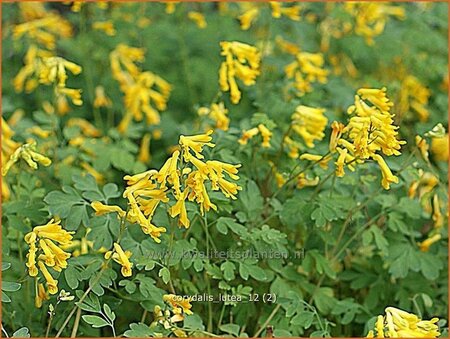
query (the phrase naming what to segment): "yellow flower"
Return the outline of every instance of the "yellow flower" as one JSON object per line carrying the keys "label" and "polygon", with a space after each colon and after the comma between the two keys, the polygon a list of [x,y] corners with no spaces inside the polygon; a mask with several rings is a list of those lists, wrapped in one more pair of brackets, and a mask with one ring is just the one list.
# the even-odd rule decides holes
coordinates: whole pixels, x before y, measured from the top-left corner
{"label": "yellow flower", "polygon": [[149,163],[151,158],[150,152],[150,148],[151,134],[149,133],[145,133],[141,141],[138,158],[139,161],[145,164]]}
{"label": "yellow flower", "polygon": [[297,188],[300,189],[304,188],[305,187],[317,186],[319,182],[320,179],[317,175],[314,179],[310,179],[306,177],[305,173],[302,173],[298,175],[297,180]]}
{"label": "yellow flower", "polygon": [[219,72],[219,83],[221,90],[225,92],[230,91],[231,101],[233,104],[237,104],[241,98],[241,93],[236,82],[236,78],[240,79],[247,86],[255,84],[256,78],[260,73],[260,54],[257,48],[247,44],[235,41],[231,42],[227,41],[222,41],[220,45],[222,49],[221,55],[225,57],[225,61],[222,62]]}
{"label": "yellow flower", "polygon": [[112,103],[110,99],[106,96],[105,91],[103,86],[97,86],[95,89],[95,97],[93,105],[95,108],[104,107],[111,107],[112,105]]}
{"label": "yellow flower", "polygon": [[230,119],[227,117],[228,111],[225,107],[223,102],[222,102],[218,104],[212,104],[210,108],[206,107],[200,107],[198,110],[198,114],[201,116],[205,116],[205,115],[212,119],[216,124],[216,126],[215,127],[222,130],[227,131],[229,127],[229,123]]}
{"label": "yellow flower", "polygon": [[324,115],[325,110],[320,108],[314,108],[302,105],[299,105],[296,109],[291,118],[292,120],[291,124],[293,131],[302,137],[307,147],[314,148],[314,140],[322,140],[325,135],[324,133],[328,120]]}
{"label": "yellow flower", "polygon": [[282,7],[282,3],[281,2],[271,1],[270,3],[272,10],[272,17],[276,18],[280,18],[283,14],[284,15],[290,18],[291,20],[298,21],[300,20],[300,7],[297,5],[290,7]]}
{"label": "yellow flower", "polygon": [[101,132],[93,125],[88,121],[86,119],[80,118],[70,118],[67,122],[67,127],[71,127],[75,126],[79,127],[84,135],[88,137],[97,137],[101,136]]}
{"label": "yellow flower", "polygon": [[194,11],[190,11],[189,13],[188,11],[188,18],[191,20],[195,22],[198,28],[203,29],[207,27],[207,23],[204,16],[201,12]]}
{"label": "yellow flower", "polygon": [[429,98],[431,94],[430,90],[424,86],[416,77],[409,75],[403,79],[401,88],[400,92],[399,109],[400,112],[408,112],[412,110],[418,115],[419,121],[424,122],[428,120],[430,114],[426,106],[428,104]]}
{"label": "yellow flower", "polygon": [[422,252],[428,252],[431,245],[437,242],[442,238],[441,234],[434,234],[433,236],[429,237],[425,240],[417,244]]}
{"label": "yellow flower", "polygon": [[241,28],[243,30],[248,30],[251,26],[254,20],[258,17],[259,13],[259,11],[258,7],[251,7],[241,14],[238,18],[240,22]]}
{"label": "yellow flower", "polygon": [[105,180],[104,176],[89,164],[86,162],[81,162],[80,165],[84,170],[95,178],[96,182],[101,183],[103,183]]}
{"label": "yellow flower", "polygon": [[56,294],[58,291],[58,286],[57,288],[58,282],[58,281],[53,278],[42,261],[39,261],[38,264],[39,268],[44,276],[45,280],[46,278],[46,282],[47,290],[48,290],[50,294]]}
{"label": "yellow flower", "polygon": [[256,127],[245,131],[243,131],[243,133],[241,137],[238,141],[241,145],[245,145],[247,144],[249,139],[251,139],[259,133],[261,131]]}
{"label": "yellow flower", "polygon": [[109,36],[114,36],[116,35],[116,31],[112,22],[110,21],[106,21],[104,22],[94,22],[92,25],[92,29],[102,31]]}
{"label": "yellow flower", "polygon": [[173,14],[175,12],[176,6],[179,2],[180,1],[167,1],[166,3],[166,7],[165,12],[168,14]]}
{"label": "yellow flower", "polygon": [[43,130],[41,127],[37,126],[33,126],[33,127],[27,129],[26,131],[27,133],[31,133],[36,135],[40,137],[41,138],[48,138],[52,133],[52,131]]}
{"label": "yellow flower", "polygon": [[183,151],[183,156],[185,161],[189,161],[191,155],[189,151],[192,150],[194,153],[196,158],[201,159],[205,158],[201,153],[203,150],[203,146],[214,147],[215,145],[209,141],[213,140],[212,139],[211,134],[213,133],[213,129],[204,134],[197,135],[191,136],[187,136],[181,135],[179,139],[179,143]]}
{"label": "yellow flower", "polygon": [[443,227],[444,223],[444,217],[441,212],[440,206],[440,202],[439,198],[437,194],[436,193],[433,197],[433,213],[432,218],[434,222],[434,228],[438,229]]}
{"label": "yellow flower", "polygon": [[114,206],[105,205],[99,201],[95,201],[91,203],[91,206],[94,210],[96,213],[94,214],[98,216],[103,215],[109,213],[118,213],[118,215],[121,219],[126,213],[119,206],[113,205]]}
{"label": "yellow flower", "polygon": [[364,37],[367,44],[372,46],[374,43],[374,38],[382,33],[389,17],[392,16],[401,19],[405,19],[405,9],[401,7],[392,6],[387,3],[367,3],[349,2],[344,4],[344,9],[355,18],[355,26],[354,30],[356,34]]}
{"label": "yellow flower", "polygon": [[263,139],[262,147],[269,148],[270,146],[270,141],[272,134],[272,132],[266,127],[262,124],[259,124],[258,127],[259,130]]}
{"label": "yellow flower", "polygon": [[329,72],[328,70],[323,69],[324,61],[324,56],[320,53],[299,52],[296,56],[296,60],[285,67],[285,72],[288,79],[294,78],[294,86],[297,90],[297,95],[302,96],[308,92],[312,92],[312,87],[311,85],[313,82],[326,83]]}
{"label": "yellow flower", "polygon": [[336,166],[336,176],[338,177],[342,177],[345,175],[344,168],[346,158],[348,151],[347,149],[336,148],[339,154],[339,156],[335,164]]}
{"label": "yellow flower", "polygon": [[398,183],[398,177],[394,176],[384,160],[380,155],[376,154],[371,157],[378,163],[382,172],[382,184],[383,188],[387,190],[390,189],[390,184],[393,183]]}
{"label": "yellow flower", "polygon": [[[53,266],[53,267],[56,271],[60,271],[65,268],[67,267],[67,259],[69,259],[71,255],[71,254],[64,251],[49,239],[45,239],[43,240],[41,239],[39,243],[44,242],[49,250],[51,251],[52,255],[52,260],[54,261],[54,265],[47,265],[49,266]],[[41,248],[44,249],[44,246],[41,245]]]}
{"label": "yellow flower", "polygon": [[190,303],[190,298],[186,298],[181,296],[179,296],[172,294],[167,294],[163,296],[163,301],[167,302],[173,309],[173,310],[180,309],[186,314],[188,315],[192,315],[193,313],[191,310],[192,306]]}
{"label": "yellow flower", "polygon": [[54,222],[54,219],[51,219],[46,225],[34,227],[33,231],[37,237],[42,238],[46,238],[57,242],[62,245],[66,245],[70,243],[72,239],[72,235],[75,232],[69,232],[63,229],[60,224],[61,221]]}
{"label": "yellow flower", "polygon": [[49,300],[50,298],[42,283],[39,283],[37,287],[37,290],[35,300],[35,307],[37,308],[41,308],[44,300]]}
{"label": "yellow flower", "polygon": [[330,152],[334,152],[335,151],[338,144],[338,142],[341,136],[345,126],[342,123],[335,121],[331,124],[332,132],[330,137],[329,148]]}
{"label": "yellow flower", "polygon": [[180,215],[179,220],[179,225],[181,225],[185,227],[185,228],[189,228],[190,224],[190,222],[187,216],[187,213],[185,204],[185,200],[187,197],[188,190],[186,189],[179,197],[175,205],[172,206],[169,210],[169,212],[172,218],[176,217],[176,216]]}
{"label": "yellow flower", "polygon": [[285,40],[280,36],[277,36],[275,39],[276,44],[280,47],[281,50],[289,54],[296,55],[299,53],[300,53],[300,48],[295,44]]}
{"label": "yellow flower", "polygon": [[130,277],[132,274],[132,268],[133,264],[129,261],[129,259],[132,255],[133,254],[129,251],[124,251],[118,243],[114,243],[114,251],[109,251],[105,253],[105,259],[107,259],[111,258],[122,266],[121,271],[122,275],[125,277]]}
{"label": "yellow flower", "polygon": [[367,337],[386,338],[394,338],[398,337],[409,338],[435,338],[440,336],[439,327],[435,324],[440,320],[437,318],[433,318],[430,320],[421,320],[415,315],[393,307],[387,307],[385,310],[385,316],[379,315],[376,322],[374,329],[369,331]]}
{"label": "yellow flower", "polygon": [[320,155],[316,155],[307,153],[305,153],[300,156],[300,160],[306,160],[311,161],[318,162],[320,166],[324,169],[327,169],[328,167],[328,163],[331,159],[331,156],[327,156],[325,157]]}
{"label": "yellow flower", "polygon": [[429,154],[428,149],[429,151],[429,146],[426,140],[420,136],[418,135],[416,135],[415,140],[416,144],[419,149],[422,156],[425,161],[429,161]]}
{"label": "yellow flower", "polygon": [[5,176],[13,165],[20,159],[23,159],[31,168],[36,170],[38,168],[37,163],[47,167],[52,163],[50,159],[35,151],[36,147],[36,142],[32,141],[21,146],[17,148],[3,167],[2,170],[2,175]]}
{"label": "yellow flower", "polygon": [[448,161],[449,149],[449,138],[448,134],[445,134],[445,136],[440,138],[432,138],[431,143],[431,153],[433,154],[433,158],[437,161]]}

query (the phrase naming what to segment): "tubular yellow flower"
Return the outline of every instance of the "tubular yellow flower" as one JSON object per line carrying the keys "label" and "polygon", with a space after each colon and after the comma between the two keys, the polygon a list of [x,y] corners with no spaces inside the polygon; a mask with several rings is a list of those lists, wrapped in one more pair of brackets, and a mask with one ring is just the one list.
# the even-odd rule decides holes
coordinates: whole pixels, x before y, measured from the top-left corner
{"label": "tubular yellow flower", "polygon": [[429,154],[428,149],[429,151],[429,146],[426,140],[420,136],[418,135],[416,135],[415,140],[416,144],[419,149],[422,156],[425,161],[429,161]]}
{"label": "tubular yellow flower", "polygon": [[322,140],[325,135],[324,133],[328,120],[324,115],[325,110],[320,108],[314,108],[302,105],[299,105],[296,109],[291,118],[292,119],[291,124],[293,131],[302,137],[307,147],[314,148],[314,140]]}
{"label": "tubular yellow flower", "polygon": [[44,276],[45,280],[46,278],[46,282],[47,290],[48,290],[50,294],[56,294],[58,291],[58,286],[57,288],[58,282],[58,281],[53,278],[42,261],[39,261],[38,264],[39,268]]}
{"label": "tubular yellow flower", "polygon": [[103,183],[105,180],[104,176],[99,172],[92,167],[91,165],[86,162],[81,162],[80,165],[84,170],[95,178],[96,182],[101,183]]}
{"label": "tubular yellow flower", "polygon": [[345,160],[348,152],[347,149],[336,148],[339,154],[339,156],[335,164],[336,166],[336,176],[339,177],[343,177],[345,174],[344,170]]}
{"label": "tubular yellow flower", "polygon": [[214,147],[216,146],[210,142],[212,139],[211,134],[213,133],[213,129],[204,134],[197,135],[191,136],[187,136],[181,135],[179,139],[179,143],[182,148],[185,161],[189,161],[191,155],[189,151],[192,150],[194,153],[196,158],[201,159],[205,158],[201,153],[203,150],[203,146]]}
{"label": "tubular yellow flower", "polygon": [[449,149],[449,135],[445,133],[445,136],[440,138],[432,138],[431,143],[431,152],[433,156],[434,159],[438,161],[448,161]]}
{"label": "tubular yellow flower", "polygon": [[330,152],[334,152],[336,149],[339,140],[345,127],[342,123],[335,121],[331,124],[332,131],[329,144],[329,148]]}
{"label": "tubular yellow flower", "polygon": [[62,245],[66,245],[70,243],[72,239],[72,235],[75,232],[69,232],[63,229],[60,224],[61,221],[54,222],[54,219],[51,219],[46,225],[34,227],[33,231],[37,237],[50,239],[57,242]]}
{"label": "tubular yellow flower", "polygon": [[305,153],[300,156],[300,160],[306,160],[311,161],[318,162],[320,166],[324,169],[327,169],[328,167],[328,163],[331,159],[331,156],[327,156],[325,157],[320,155],[316,155],[307,153]]}
{"label": "tubular yellow flower", "polygon": [[227,41],[222,41],[220,45],[222,49],[221,55],[225,57],[225,61],[222,62],[219,72],[219,84],[222,91],[230,91],[231,101],[233,104],[237,104],[241,98],[241,93],[236,83],[236,77],[242,81],[246,87],[255,84],[256,78],[260,73],[260,54],[257,48],[250,45],[235,41],[231,42]]}
{"label": "tubular yellow flower", "polygon": [[250,139],[251,139],[259,133],[261,131],[256,127],[245,131],[244,129],[242,136],[238,141],[241,145],[246,145]]}
{"label": "tubular yellow flower", "polygon": [[124,212],[119,206],[113,205],[114,206],[105,205],[99,201],[95,201],[91,203],[91,206],[94,210],[96,213],[94,214],[98,216],[103,215],[109,213],[117,213],[120,218],[121,218],[126,215],[125,214],[125,210]]}
{"label": "tubular yellow flower", "polygon": [[298,175],[297,180],[297,185],[296,185],[298,189],[303,189],[301,188],[308,187],[317,186],[319,182],[320,179],[317,175],[314,179],[310,179],[306,177],[305,173],[302,173]]}
{"label": "tubular yellow flower", "polygon": [[434,228],[439,229],[443,227],[444,223],[444,217],[441,212],[440,206],[440,202],[439,198],[437,194],[436,193],[433,197],[433,213],[432,218],[434,222]]}
{"label": "tubular yellow flower", "polygon": [[433,236],[429,237],[425,240],[417,244],[419,245],[420,251],[424,252],[428,252],[431,245],[437,242],[442,238],[441,234],[434,234]]}
{"label": "tubular yellow flower", "polygon": [[93,105],[95,108],[104,107],[111,107],[112,105],[112,103],[110,99],[106,96],[105,91],[103,86],[97,86],[95,89],[95,97]]}
{"label": "tubular yellow flower", "polygon": [[257,7],[251,7],[239,16],[238,18],[240,22],[241,28],[243,30],[248,30],[251,26],[254,20],[258,17],[259,13],[259,8]]}
{"label": "tubular yellow flower", "polygon": [[67,122],[67,126],[70,127],[75,126],[79,127],[84,135],[88,137],[99,137],[101,136],[101,132],[93,125],[88,121],[86,119],[80,118],[70,118]]}
{"label": "tubular yellow flower", "polygon": [[133,254],[129,251],[124,251],[118,243],[114,243],[114,251],[109,251],[105,253],[105,259],[109,259],[111,256],[111,258],[122,266],[121,271],[122,275],[125,277],[130,277],[132,274],[132,268],[133,264],[129,261],[129,259],[132,255]]}
{"label": "tubular yellow flower", "polygon": [[50,298],[42,283],[39,283],[37,287],[37,291],[35,299],[35,307],[37,308],[41,308],[44,300],[49,300]]}
{"label": "tubular yellow flower", "polygon": [[198,28],[203,29],[207,27],[207,23],[205,19],[205,16],[200,12],[195,11],[191,11],[189,12],[188,13],[188,18],[194,22],[195,22]]}
{"label": "tubular yellow flower", "polygon": [[151,134],[149,133],[145,133],[141,141],[141,143],[139,151],[138,160],[145,164],[149,163],[151,158],[150,152],[150,148]]}
{"label": "tubular yellow flower", "polygon": [[179,197],[175,205],[170,208],[169,212],[172,218],[176,217],[176,216],[180,215],[178,223],[186,228],[189,228],[190,224],[190,222],[187,216],[187,213],[185,205],[185,200],[187,197],[188,190],[186,189]]}
{"label": "tubular yellow flower", "polygon": [[206,107],[201,107],[199,108],[197,113],[201,116],[205,116],[205,115],[212,119],[216,124],[216,126],[215,127],[222,130],[227,131],[229,127],[229,123],[230,119],[227,117],[228,111],[225,107],[223,102],[222,102],[218,104],[215,104],[217,103],[212,104],[210,108]]}
{"label": "tubular yellow flower", "polygon": [[387,191],[390,187],[390,183],[398,183],[398,177],[394,176],[384,160],[380,155],[376,154],[371,157],[378,163],[382,172],[382,185]]}
{"label": "tubular yellow flower", "polygon": [[95,22],[92,24],[92,28],[95,30],[103,31],[106,35],[110,36],[114,36],[116,35],[116,31],[112,22],[110,21],[106,21],[104,22]]}
{"label": "tubular yellow flower", "polygon": [[191,310],[192,306],[190,303],[190,299],[179,296],[172,294],[168,294],[163,296],[163,301],[167,302],[173,309],[181,309],[185,314],[190,315],[194,313]]}
{"label": "tubular yellow flower", "polygon": [[3,167],[2,170],[2,175],[5,176],[13,165],[20,159],[22,159],[33,169],[38,169],[37,162],[46,167],[51,164],[51,160],[43,155],[38,153],[35,151],[36,147],[36,143],[34,140],[31,142],[23,145],[17,148]]}
{"label": "tubular yellow flower", "polygon": [[324,56],[320,53],[314,53],[300,52],[296,54],[296,60],[285,67],[285,72],[288,79],[294,79],[294,86],[297,90],[297,95],[302,97],[305,93],[313,91],[311,85],[313,82],[326,83],[329,72],[328,70],[323,69],[324,61]]}
{"label": "tubular yellow flower", "polygon": [[272,136],[272,132],[266,127],[262,124],[259,124],[258,127],[259,130],[263,139],[262,147],[269,148],[270,146],[270,140]]}

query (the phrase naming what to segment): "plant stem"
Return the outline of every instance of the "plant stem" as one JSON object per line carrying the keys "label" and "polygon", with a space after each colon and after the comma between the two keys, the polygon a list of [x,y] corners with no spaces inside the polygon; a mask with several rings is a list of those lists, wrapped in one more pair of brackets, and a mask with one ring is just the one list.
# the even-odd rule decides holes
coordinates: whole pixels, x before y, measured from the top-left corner
{"label": "plant stem", "polygon": [[259,336],[266,328],[267,326],[276,314],[280,308],[281,306],[281,304],[278,304],[271,313],[267,319],[260,328],[254,335],[253,338],[255,338]]}
{"label": "plant stem", "polygon": [[79,325],[81,314],[81,308],[78,308],[77,313],[75,319],[74,326],[71,334],[71,338],[75,338],[76,336]]}

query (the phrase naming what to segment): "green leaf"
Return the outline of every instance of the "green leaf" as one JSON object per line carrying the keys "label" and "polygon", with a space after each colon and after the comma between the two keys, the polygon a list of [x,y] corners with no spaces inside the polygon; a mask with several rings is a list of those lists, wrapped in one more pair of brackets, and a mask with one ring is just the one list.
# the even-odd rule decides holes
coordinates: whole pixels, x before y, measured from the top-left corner
{"label": "green leaf", "polygon": [[11,267],[11,263],[7,262],[2,262],[2,266],[1,271],[4,271],[10,268]]}
{"label": "green leaf", "polygon": [[2,280],[1,288],[3,291],[10,292],[14,292],[19,290],[21,286],[21,284],[13,282],[3,281]]}
{"label": "green leaf", "polygon": [[224,324],[220,326],[219,329],[223,332],[234,335],[236,337],[240,336],[239,335],[240,326],[236,324]]}
{"label": "green leaf", "polygon": [[82,303],[78,302],[75,304],[80,308],[85,311],[96,313],[100,313],[101,312],[101,308],[99,300],[97,296],[91,293],[84,299]]}
{"label": "green leaf", "polygon": [[8,303],[12,301],[11,300],[8,295],[6,295],[2,290],[2,302]]}
{"label": "green leaf", "polygon": [[131,323],[130,326],[130,330],[125,331],[124,334],[125,337],[137,338],[152,337],[154,336],[148,325],[141,323]]}
{"label": "green leaf", "polygon": [[106,320],[98,316],[94,315],[83,315],[82,318],[85,322],[91,325],[92,327],[97,328],[108,326],[110,325]]}
{"label": "green leaf", "polygon": [[236,267],[235,266],[232,262],[228,261],[225,261],[220,267],[220,268],[223,272],[223,274],[224,278],[228,281],[234,280],[235,278],[235,276],[234,271]]}
{"label": "green leaf", "polygon": [[103,307],[104,312],[108,319],[109,319],[111,323],[113,323],[116,317],[115,313],[111,311],[111,308],[106,304],[104,304]]}
{"label": "green leaf", "polygon": [[170,280],[170,272],[167,267],[162,267],[164,268],[161,268],[158,274],[158,276],[162,278],[163,281],[166,285]]}
{"label": "green leaf", "polygon": [[297,314],[297,315],[292,318],[290,323],[295,326],[299,326],[305,329],[308,329],[312,324],[314,317],[314,312],[304,311]]}
{"label": "green leaf", "polygon": [[28,338],[30,337],[30,333],[28,328],[26,327],[21,327],[13,333],[11,337],[16,338]]}
{"label": "green leaf", "polygon": [[387,256],[388,254],[388,247],[389,243],[388,242],[384,236],[382,230],[381,232],[380,228],[375,225],[370,226],[370,230],[372,233],[374,237],[375,243],[377,247],[380,251],[383,256]]}

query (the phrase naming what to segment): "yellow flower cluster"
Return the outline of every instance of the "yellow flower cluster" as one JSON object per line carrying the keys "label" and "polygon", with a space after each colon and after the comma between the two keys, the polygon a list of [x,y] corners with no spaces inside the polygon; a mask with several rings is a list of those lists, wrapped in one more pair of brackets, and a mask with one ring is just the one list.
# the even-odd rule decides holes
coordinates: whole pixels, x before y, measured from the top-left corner
{"label": "yellow flower cluster", "polygon": [[61,228],[60,221],[56,222],[52,218],[46,225],[34,227],[32,232],[27,233],[24,238],[29,247],[29,251],[27,255],[27,261],[26,265],[30,276],[34,277],[38,275],[40,269],[46,281],[47,290],[51,294],[56,294],[58,290],[58,281],[53,278],[47,267],[51,267],[55,271],[60,272],[67,267],[67,260],[72,255],[64,250],[60,247],[70,245],[73,232],[69,232]]}
{"label": "yellow flower cluster", "polygon": [[120,43],[110,55],[111,66],[113,77],[119,82],[120,88],[125,95],[124,100],[126,111],[124,116],[118,127],[119,131],[125,132],[133,118],[140,122],[145,114],[147,124],[152,125],[159,124],[160,118],[158,111],[165,111],[171,90],[171,85],[166,81],[157,75],[148,71],[142,72],[135,63],[144,61],[144,49],[131,47]]}
{"label": "yellow flower cluster", "polygon": [[[41,154],[36,151],[36,143],[34,140],[30,142],[22,145],[16,149],[10,156],[7,162],[2,167],[2,176],[5,176],[13,165],[20,159],[23,159],[31,168],[35,170],[38,168],[37,163],[47,167],[51,164],[51,160],[45,156]],[[2,148],[3,151],[3,145]]]}
{"label": "yellow flower cluster", "polygon": [[323,54],[317,53],[300,52],[296,54],[296,60],[289,64],[285,68],[285,72],[288,79],[294,79],[293,85],[299,96],[303,96],[304,94],[312,91],[312,83],[318,82],[323,84],[327,82],[327,78],[329,71],[323,68],[324,62]]}
{"label": "yellow flower cluster", "polygon": [[129,259],[132,255],[133,254],[129,251],[124,251],[121,246],[117,243],[114,243],[114,250],[109,251],[105,253],[105,259],[107,259],[111,258],[122,266],[121,271],[122,275],[125,277],[130,277],[132,274],[132,268],[133,264],[129,261]]}
{"label": "yellow flower cluster", "polygon": [[[1,154],[2,175],[5,170],[6,164],[14,153],[20,146],[20,144],[12,139],[15,133],[7,122],[2,117],[2,121],[1,125],[2,131]],[[9,199],[11,193],[8,185],[5,180],[2,180],[2,196],[5,200]]]}
{"label": "yellow flower cluster", "polygon": [[51,52],[39,49],[35,45],[31,45],[26,54],[24,60],[25,65],[18,73],[13,80],[15,90],[19,92],[25,88],[26,92],[31,92],[37,87],[39,83],[46,85],[54,84],[56,97],[69,97],[75,105],[82,105],[81,94],[81,89],[66,88],[67,74],[67,70],[76,75],[80,74],[82,70],[80,66],[63,58],[59,57],[53,56]]}
{"label": "yellow flower cluster", "polygon": [[96,201],[91,204],[98,216],[107,213],[118,213],[119,217],[126,217],[130,223],[136,223],[140,225],[144,233],[149,234],[156,242],[160,242],[161,233],[165,232],[167,228],[154,226],[151,222],[154,213],[160,202],[169,203],[168,193],[171,193],[176,200],[175,204],[168,209],[172,218],[179,216],[179,225],[187,228],[191,225],[187,215],[185,200],[194,201],[200,205],[201,214],[212,209],[217,210],[216,206],[210,200],[205,183],[210,180],[212,191],[220,190],[227,198],[236,199],[236,195],[241,188],[236,184],[226,180],[225,173],[233,180],[240,179],[237,175],[240,165],[233,165],[214,160],[203,162],[204,156],[201,154],[204,146],[215,147],[211,142],[212,130],[205,134],[190,136],[180,136],[179,143],[181,150],[174,151],[172,155],[159,170],[150,170],[132,176],[128,175],[124,177],[128,186],[122,196],[128,200],[129,211],[125,212],[118,206],[108,206]]}
{"label": "yellow flower cluster", "polygon": [[249,140],[256,136],[256,135],[261,134],[262,140],[262,147],[266,148],[270,148],[270,141],[272,136],[272,132],[263,124],[260,124],[256,127],[252,128],[248,130],[244,130],[242,135],[240,139],[238,140],[239,144],[244,145],[248,144],[248,140]]}
{"label": "yellow flower cluster", "polygon": [[[242,30],[248,30],[256,19],[259,17],[262,5],[249,2],[243,2],[239,4],[242,12],[238,17]],[[277,19],[285,16],[294,21],[300,21],[300,13],[301,9],[299,5],[296,5],[288,7],[284,7],[281,2],[272,1],[270,4],[272,12],[272,17]]]}
{"label": "yellow flower cluster", "polygon": [[[323,139],[325,135],[324,131],[328,122],[328,120],[324,114],[325,109],[319,108],[315,108],[301,105],[296,108],[296,111],[292,114],[291,119],[291,128],[296,134],[302,138],[307,147],[314,148],[314,141],[319,141]],[[298,149],[293,152],[292,148],[296,146],[288,140],[287,143],[291,145],[291,152],[297,153]]]}
{"label": "yellow flower cluster", "polygon": [[45,8],[43,4],[25,1],[19,3],[20,10],[25,22],[17,25],[13,27],[13,38],[17,40],[24,36],[26,36],[32,40],[46,47],[47,49],[52,50],[55,48],[55,42],[58,37],[68,38],[72,36],[72,27],[69,21],[54,12],[48,12]]}
{"label": "yellow flower cluster", "polygon": [[110,36],[114,36],[116,35],[116,31],[112,22],[110,21],[102,21],[104,22],[97,21],[99,22],[95,22],[91,25],[94,30],[103,31],[106,35]]}
{"label": "yellow flower cluster", "polygon": [[383,32],[387,21],[391,17],[395,17],[399,19],[405,19],[405,11],[403,7],[390,5],[384,2],[377,3],[375,2],[369,2],[365,3],[361,2],[346,2],[344,5],[345,10],[355,18],[355,25],[354,30],[356,34],[364,37],[368,45],[374,45],[374,38]]}
{"label": "yellow flower cluster", "polygon": [[427,121],[430,113],[426,107],[428,103],[429,98],[431,94],[429,89],[424,86],[416,77],[409,75],[403,79],[401,87],[399,105],[399,112],[408,112],[412,110],[418,115],[419,121],[423,122]]}
{"label": "yellow flower cluster", "polygon": [[176,294],[168,294],[163,296],[163,301],[167,303],[170,306],[172,314],[174,315],[170,318],[171,322],[179,322],[184,320],[184,315],[192,315],[193,313],[191,310],[192,306],[190,303],[190,299],[185,297],[174,295]]}
{"label": "yellow flower cluster", "polygon": [[215,122],[215,128],[220,129],[226,131],[229,129],[229,124],[230,120],[227,115],[228,115],[228,109],[226,109],[223,102],[218,103],[214,103],[209,107],[200,107],[197,112],[199,116],[206,116]]}
{"label": "yellow flower cluster", "polygon": [[234,105],[240,102],[241,96],[241,92],[236,82],[236,78],[240,79],[247,86],[255,84],[256,78],[260,73],[260,53],[256,47],[243,43],[235,41],[231,42],[227,41],[222,41],[220,45],[222,49],[221,55],[225,57],[225,61],[222,62],[219,72],[219,83],[221,90],[225,92],[230,91],[231,101]]}
{"label": "yellow flower cluster", "polygon": [[386,88],[378,89],[361,88],[357,92],[355,99],[355,103],[348,108],[348,113],[352,116],[348,124],[342,131],[343,134],[347,134],[347,140],[341,137],[337,141],[336,151],[340,154],[336,163],[337,169],[337,176],[344,176],[344,166],[348,166],[349,170],[354,170],[354,165],[370,158],[377,162],[382,172],[382,185],[385,189],[389,189],[391,183],[398,183],[398,178],[394,176],[381,155],[376,152],[382,152],[385,156],[400,155],[400,147],[407,142],[397,140],[398,133],[397,131],[398,127],[393,124],[393,114],[389,113],[393,105],[386,95]]}
{"label": "yellow flower cluster", "polygon": [[370,338],[435,338],[440,336],[439,328],[436,323],[440,320],[437,318],[433,318],[430,320],[422,320],[414,314],[392,307],[387,307],[385,310],[385,315],[379,315],[376,322],[374,329],[369,331],[367,337]]}
{"label": "yellow flower cluster", "polygon": [[428,213],[433,221],[433,228],[429,233],[426,239],[418,244],[420,249],[425,252],[429,250],[430,246],[441,239],[441,230],[445,223],[445,217],[441,210],[442,202],[437,193],[436,190],[439,183],[439,178],[431,172],[425,172],[420,169],[419,172],[419,178],[411,183],[409,188],[408,195],[411,199],[417,197],[420,201],[426,213]]}

